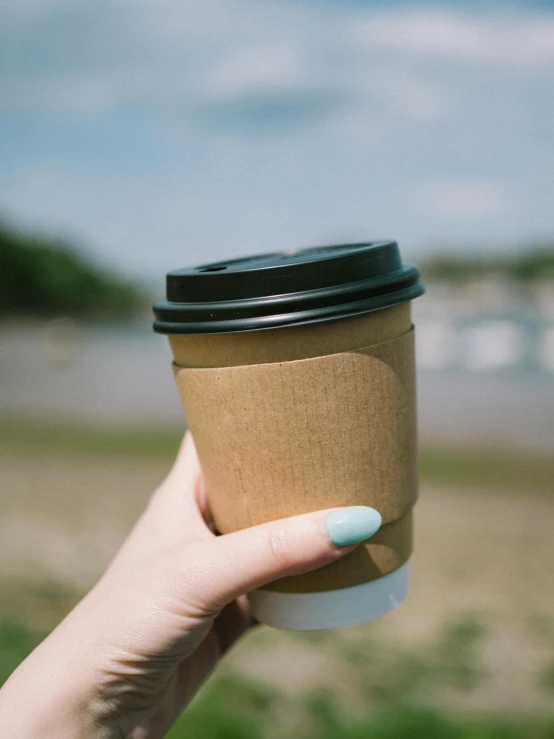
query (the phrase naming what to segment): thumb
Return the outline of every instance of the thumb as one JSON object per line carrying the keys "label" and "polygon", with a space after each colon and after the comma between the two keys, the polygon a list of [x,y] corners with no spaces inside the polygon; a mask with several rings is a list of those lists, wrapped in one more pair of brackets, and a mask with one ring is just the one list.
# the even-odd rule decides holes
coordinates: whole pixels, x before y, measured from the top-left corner
{"label": "thumb", "polygon": [[202,553],[202,566],[189,584],[197,602],[209,611],[218,610],[238,597],[273,580],[317,569],[338,559],[352,551],[356,545],[374,535],[381,526],[381,515],[374,509],[362,505],[304,514],[275,521],[211,539]]}

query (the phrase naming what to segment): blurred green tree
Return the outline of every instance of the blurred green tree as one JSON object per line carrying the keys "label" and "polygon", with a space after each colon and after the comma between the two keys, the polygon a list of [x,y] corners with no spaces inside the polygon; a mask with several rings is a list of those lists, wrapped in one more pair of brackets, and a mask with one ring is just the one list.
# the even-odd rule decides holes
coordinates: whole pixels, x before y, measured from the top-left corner
{"label": "blurred green tree", "polygon": [[51,316],[66,315],[78,317],[109,317],[126,318],[133,314],[145,299],[140,290],[130,282],[112,275],[90,263],[72,247],[62,241],[24,234],[0,222],[0,316],[12,314]]}
{"label": "blurred green tree", "polygon": [[424,278],[442,280],[449,282],[466,281],[490,275],[497,275],[520,282],[531,282],[537,280],[554,280],[554,244],[533,245],[523,253],[512,256],[469,256],[460,249],[454,254],[439,253],[425,261],[422,266]]}

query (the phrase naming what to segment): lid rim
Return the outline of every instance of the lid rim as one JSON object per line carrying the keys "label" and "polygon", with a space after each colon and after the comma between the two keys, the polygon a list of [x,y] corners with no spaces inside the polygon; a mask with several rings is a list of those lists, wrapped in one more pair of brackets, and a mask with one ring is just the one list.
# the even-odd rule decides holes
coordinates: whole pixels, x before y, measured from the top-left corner
{"label": "lid rim", "polygon": [[[327,322],[340,319],[353,317],[393,307],[410,301],[424,294],[426,289],[420,282],[401,291],[402,295],[383,294],[381,302],[374,298],[363,301],[335,306],[329,306],[330,310],[325,313],[321,310],[302,311],[252,318],[217,321],[213,320],[189,322],[172,322],[156,319],[153,324],[153,328],[156,333],[166,335],[210,335],[261,331]],[[357,309],[352,307],[358,305]]]}
{"label": "lid rim", "polygon": [[289,326],[328,320],[390,307],[422,295],[424,291],[417,265],[403,263],[396,241],[375,241],[315,247],[292,252],[264,254],[169,272],[166,277],[166,298],[157,301],[152,308],[155,316],[154,331],[165,334],[198,334],[231,333]]}
{"label": "lid rim", "polygon": [[247,309],[260,305],[278,305],[296,302],[310,302],[324,297],[330,298],[343,296],[347,298],[349,294],[358,292],[376,296],[385,293],[392,293],[400,289],[416,284],[420,276],[420,272],[415,265],[405,264],[402,269],[388,275],[356,281],[335,287],[255,297],[244,299],[198,302],[179,302],[168,300],[164,298],[155,302],[153,309],[156,316],[161,318],[164,314],[168,315],[199,311],[219,311]]}

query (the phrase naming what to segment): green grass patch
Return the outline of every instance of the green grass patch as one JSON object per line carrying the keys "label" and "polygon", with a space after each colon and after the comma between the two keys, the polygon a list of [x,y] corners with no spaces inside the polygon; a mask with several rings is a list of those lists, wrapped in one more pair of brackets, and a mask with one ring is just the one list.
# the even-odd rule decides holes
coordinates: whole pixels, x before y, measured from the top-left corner
{"label": "green grass patch", "polygon": [[554,723],[549,721],[523,722],[513,722],[494,719],[466,720],[456,717],[451,717],[442,712],[422,707],[410,707],[396,706],[372,717],[350,724],[337,725],[337,730],[325,733],[308,735],[306,739],[318,736],[322,739],[554,739]]}
{"label": "green grass patch", "polygon": [[[405,695],[370,711],[361,711],[354,715],[338,704],[331,691],[311,696],[286,694],[274,687],[227,672],[223,669],[210,679],[168,734],[169,739],[315,739],[554,739],[554,718],[503,717],[465,717],[419,704],[412,698],[407,704]],[[45,634],[13,620],[0,620],[0,685],[41,640]],[[472,648],[481,637],[480,626],[468,619],[455,625],[445,636],[450,651],[464,650],[468,645]],[[49,678],[45,672],[45,686]]]}
{"label": "green grass patch", "polygon": [[420,472],[423,479],[450,482],[461,482],[470,484],[503,488],[518,489],[524,492],[530,489],[542,490],[546,492],[554,492],[554,457],[527,455],[510,452],[463,449],[432,449],[423,447],[420,452]]}
{"label": "green grass patch", "polygon": [[485,651],[490,635],[489,617],[484,613],[467,612],[446,623],[433,639],[424,644],[395,643],[381,635],[379,623],[368,623],[355,641],[343,643],[339,640],[334,643],[337,654],[337,662],[346,661],[355,669],[356,682],[369,705],[381,709],[407,703],[418,705],[422,701],[432,696],[434,701],[440,701],[445,692],[462,697],[469,695],[485,687],[489,674],[485,659]]}
{"label": "green grass patch", "polygon": [[177,451],[184,429],[170,427],[133,429],[124,427],[71,425],[62,423],[29,423],[13,420],[3,420],[0,426],[0,445],[6,448],[15,448],[32,451],[45,451],[70,455],[77,453],[92,455],[104,455],[138,457],[148,460],[156,459],[169,460],[173,459]]}
{"label": "green grass patch", "polygon": [[278,693],[262,684],[236,676],[228,676],[212,680],[180,718],[168,735],[168,739],[182,739],[196,737],[208,739],[261,739],[266,736],[266,728],[270,723],[276,704],[279,700]]}
{"label": "green grass patch", "polygon": [[44,634],[53,629],[79,601],[83,594],[72,588],[63,587],[60,583],[51,582],[33,583],[11,581],[7,582],[3,581],[0,584],[0,630],[3,624],[24,624],[29,633]]}
{"label": "green grass patch", "polygon": [[0,622],[0,688],[9,676],[26,657],[40,642],[44,638],[45,634],[34,630],[23,624],[15,620],[9,619],[2,619]]}
{"label": "green grass patch", "polygon": [[184,713],[168,735],[168,739],[190,739],[198,737],[205,739],[524,739],[554,739],[554,721],[546,719],[526,720],[493,717],[465,718],[424,706],[398,704],[354,718],[334,703],[332,696],[324,695],[310,699],[285,698],[281,693],[267,691],[264,687],[241,679],[231,677],[223,680],[213,679],[208,686]]}
{"label": "green grass patch", "polygon": [[[46,424],[29,423],[13,420],[3,420],[0,429],[0,446],[28,451],[45,451],[70,455],[77,454],[121,456],[152,460],[170,461],[174,458],[183,433],[183,428],[162,427],[158,428],[131,428],[106,426],[102,427],[71,425],[59,423]],[[554,492],[554,457],[517,454],[511,452],[423,447],[420,453],[420,471],[423,480],[450,483],[460,483],[526,491],[530,489]]]}

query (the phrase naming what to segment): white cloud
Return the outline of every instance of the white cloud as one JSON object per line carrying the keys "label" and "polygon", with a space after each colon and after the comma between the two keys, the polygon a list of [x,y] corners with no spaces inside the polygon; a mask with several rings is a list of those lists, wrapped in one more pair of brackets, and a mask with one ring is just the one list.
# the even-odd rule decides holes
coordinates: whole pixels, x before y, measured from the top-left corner
{"label": "white cloud", "polygon": [[203,258],[231,256],[235,251],[313,243],[346,234],[396,237],[411,248],[432,236],[462,239],[475,234],[474,221],[485,236],[522,238],[554,230],[553,192],[554,148],[549,122],[554,114],[554,17],[521,10],[501,13],[461,10],[458,4],[430,11],[413,2],[390,11],[381,5],[273,2],[259,3],[248,0],[26,0],[8,4],[0,36],[0,111],[9,124],[3,146],[10,162],[0,173],[0,209],[73,234],[83,233],[105,256],[114,251],[124,263],[147,269],[163,258],[171,267],[183,260],[183,243]]}
{"label": "white cloud", "polygon": [[412,11],[403,10],[377,14],[369,12],[354,19],[351,28],[351,37],[361,50],[382,49],[405,55],[422,55],[461,61],[498,65],[511,68],[549,68],[554,62],[554,19],[548,16],[540,17],[522,17],[520,13],[512,13],[507,16],[496,13],[487,16],[451,9],[426,10],[415,7]]}
{"label": "white cloud", "polygon": [[506,212],[512,204],[512,199],[509,187],[503,181],[475,179],[445,179],[426,184],[422,189],[420,200],[421,204],[435,217],[466,216],[470,217],[477,216],[500,215]]}
{"label": "white cloud", "polygon": [[308,61],[301,50],[288,43],[280,43],[267,44],[235,50],[216,62],[207,75],[206,86],[208,93],[223,98],[243,95],[255,92],[269,92],[286,88],[294,88],[311,82],[311,72]]}
{"label": "white cloud", "polygon": [[[459,80],[468,61],[486,70],[493,66],[503,77],[535,70],[551,74],[554,63],[554,18],[521,15],[498,16],[449,10],[424,11],[411,6],[391,12],[378,9],[359,12],[298,4],[264,3],[263,7],[247,0],[110,0],[86,0],[77,5],[61,0],[50,0],[40,7],[32,0],[12,5],[0,41],[5,56],[4,73],[0,82],[0,110],[5,113],[68,113],[87,116],[130,104],[145,109],[157,106],[159,115],[194,114],[213,103],[284,93],[306,95],[327,96],[336,110],[354,105],[389,108],[398,114],[423,120],[437,118],[454,110],[458,96],[454,80]],[[454,65],[447,75],[441,67],[441,58]],[[218,110],[222,128],[226,117]]]}
{"label": "white cloud", "polygon": [[435,79],[412,65],[390,61],[370,64],[364,69],[361,65],[357,77],[360,92],[370,98],[374,97],[391,110],[409,119],[429,120],[442,117],[452,112],[457,102],[457,93],[442,81],[439,74]]}

